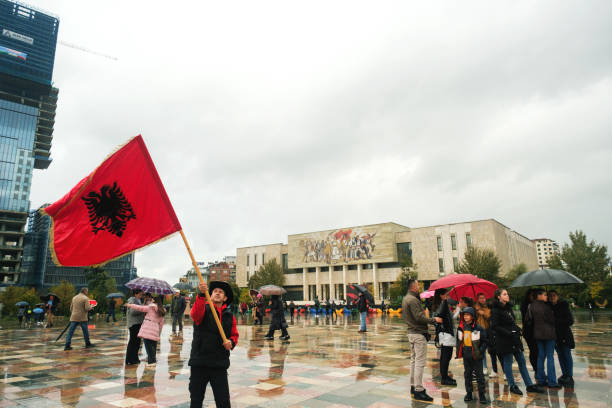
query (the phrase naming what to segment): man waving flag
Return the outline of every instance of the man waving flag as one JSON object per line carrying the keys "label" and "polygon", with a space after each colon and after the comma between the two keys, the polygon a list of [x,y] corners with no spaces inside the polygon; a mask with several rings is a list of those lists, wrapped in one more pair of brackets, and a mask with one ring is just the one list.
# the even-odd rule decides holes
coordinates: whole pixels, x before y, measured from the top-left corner
{"label": "man waving flag", "polygon": [[108,158],[90,174],[82,180],[65,196],[53,204],[41,210],[51,217],[50,245],[54,261],[60,266],[91,266],[100,265],[158,241],[171,234],[182,229],[143,140],[140,135],[135,137]]}

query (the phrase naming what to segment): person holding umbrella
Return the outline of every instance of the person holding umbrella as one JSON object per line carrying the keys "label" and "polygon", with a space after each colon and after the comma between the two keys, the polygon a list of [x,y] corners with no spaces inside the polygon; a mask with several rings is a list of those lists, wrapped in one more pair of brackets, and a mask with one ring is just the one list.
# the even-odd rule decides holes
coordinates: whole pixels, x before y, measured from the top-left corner
{"label": "person holding umbrella", "polygon": [[575,348],[575,342],[571,327],[574,323],[574,319],[567,301],[559,299],[558,293],[554,290],[548,290],[548,299],[553,309],[555,318],[556,344],[556,348],[559,362],[562,372],[562,376],[558,378],[558,383],[566,386],[573,387],[574,383],[573,376],[573,361],[571,349]]}
{"label": "person holding umbrella", "polygon": [[271,295],[270,307],[271,319],[269,328],[268,332],[265,337],[266,340],[274,340],[274,332],[277,330],[281,330],[281,340],[289,340],[290,338],[287,329],[288,326],[284,316],[283,306],[279,295]]}
{"label": "person holding umbrella", "polygon": [[[135,365],[140,363],[139,352],[141,344],[141,340],[138,335],[146,313],[133,309],[127,309],[126,313],[127,317],[127,325],[129,332],[129,338],[126,351],[125,365]],[[133,296],[128,299],[126,306],[129,304],[142,305],[142,298],[144,294],[142,290],[138,289],[133,289]]]}
{"label": "person holding umbrella", "polygon": [[70,323],[66,339],[64,350],[72,350],[71,343],[72,337],[78,324],[82,329],[86,348],[90,348],[95,346],[90,341],[87,323],[88,323],[87,313],[94,307],[90,304],[90,300],[88,296],[88,288],[82,288],[79,294],[75,295],[72,300],[70,309],[71,311]]}
{"label": "person holding umbrella", "polygon": [[[237,344],[239,336],[236,319],[228,306],[233,301],[233,292],[228,282],[218,281],[212,281],[209,286],[204,282],[199,283],[199,293],[191,310],[191,317],[194,323],[194,335],[189,363],[191,370],[189,385],[191,408],[202,407],[204,399],[206,387],[209,382],[213,391],[216,406],[220,408],[231,407],[227,370],[230,365],[230,352]],[[224,333],[228,340],[224,343],[204,293],[209,290],[210,296],[220,320]]]}
{"label": "person holding umbrella", "polygon": [[363,292],[359,292],[359,297],[357,303],[358,312],[360,313],[360,330],[357,332],[362,333],[367,332],[366,322],[367,316],[368,306],[368,302]]}
{"label": "person holding umbrella", "polygon": [[455,332],[452,315],[447,301],[449,289],[435,289],[433,304],[434,316],[442,318],[442,322],[439,326],[439,331],[438,335],[440,346],[440,366],[441,384],[453,386],[457,385],[457,381],[450,377],[448,371],[449,365],[452,357],[454,346],[456,345]]}
{"label": "person holding umbrella", "polygon": [[[536,377],[538,384],[547,386],[550,388],[562,388],[557,382],[554,360],[554,354],[556,334],[555,327],[555,316],[552,308],[548,301],[546,290],[540,288],[535,290],[535,301],[527,308],[528,319],[532,319],[533,332],[538,348],[538,355]],[[544,366],[545,359],[547,363],[546,370]]]}
{"label": "person holding umbrella", "polygon": [[111,297],[109,302],[109,306],[107,314],[106,321],[108,324],[110,321],[111,316],[113,320],[113,322],[117,322],[115,311],[116,303],[115,298]]}

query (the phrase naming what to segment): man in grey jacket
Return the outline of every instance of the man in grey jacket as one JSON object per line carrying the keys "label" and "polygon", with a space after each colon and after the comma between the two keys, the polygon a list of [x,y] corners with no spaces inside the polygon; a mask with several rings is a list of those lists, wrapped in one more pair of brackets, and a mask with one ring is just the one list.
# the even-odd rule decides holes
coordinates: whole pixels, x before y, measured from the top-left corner
{"label": "man in grey jacket", "polygon": [[422,382],[424,367],[425,367],[427,350],[428,324],[442,323],[442,318],[439,317],[431,318],[426,317],[419,296],[420,289],[418,280],[412,278],[408,283],[408,291],[402,302],[402,316],[407,325],[407,332],[411,350],[411,369],[410,373],[411,387],[411,394],[414,399],[427,402],[433,401],[433,398],[427,394]]}
{"label": "man in grey jacket", "polygon": [[171,305],[172,325],[172,335],[176,334],[176,326],[178,322],[179,332],[182,333],[183,329],[183,315],[185,311],[186,307],[186,302],[184,297],[181,292],[175,292],[172,301]]}
{"label": "man in grey jacket", "polygon": [[[141,325],[144,319],[145,313],[136,311],[132,308],[128,308],[126,316],[127,316],[127,326],[129,330],[129,339],[126,352],[126,359],[125,361],[126,365],[138,364],[140,363],[139,352],[141,341],[138,335]],[[133,296],[128,299],[127,304],[133,304],[142,305],[143,292],[136,288],[133,292]]]}

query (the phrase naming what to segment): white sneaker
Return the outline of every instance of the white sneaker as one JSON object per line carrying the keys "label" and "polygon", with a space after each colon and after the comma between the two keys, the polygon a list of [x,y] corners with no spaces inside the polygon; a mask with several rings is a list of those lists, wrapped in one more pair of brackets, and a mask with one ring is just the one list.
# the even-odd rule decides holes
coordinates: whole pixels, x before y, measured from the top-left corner
{"label": "white sneaker", "polygon": [[492,378],[496,378],[498,376],[497,373],[496,373],[493,371],[489,373],[489,377]]}
{"label": "white sneaker", "polygon": [[488,374],[488,368],[485,367],[483,370],[483,374],[486,375]]}

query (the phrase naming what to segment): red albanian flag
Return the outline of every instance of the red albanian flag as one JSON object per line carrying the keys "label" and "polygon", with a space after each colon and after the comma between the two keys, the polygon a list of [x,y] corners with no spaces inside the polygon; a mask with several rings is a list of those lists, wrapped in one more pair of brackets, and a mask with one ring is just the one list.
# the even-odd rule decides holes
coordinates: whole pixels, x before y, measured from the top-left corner
{"label": "red albanian flag", "polygon": [[42,211],[51,217],[50,246],[54,261],[61,266],[87,266],[100,265],[158,241],[170,234],[181,230],[180,224],[141,136],[139,135],[131,140],[108,158],[89,175],[82,180],[65,196]]}

